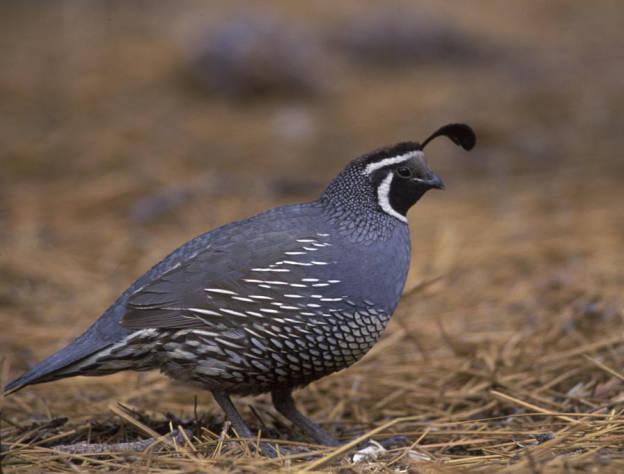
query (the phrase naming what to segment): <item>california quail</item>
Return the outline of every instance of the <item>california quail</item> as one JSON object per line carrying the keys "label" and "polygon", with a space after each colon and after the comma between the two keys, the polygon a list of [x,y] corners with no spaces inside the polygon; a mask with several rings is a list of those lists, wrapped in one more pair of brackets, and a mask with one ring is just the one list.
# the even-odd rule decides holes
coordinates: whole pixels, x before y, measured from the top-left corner
{"label": "california quail", "polygon": [[254,437],[229,398],[231,394],[257,394],[270,391],[276,409],[320,444],[336,445],[336,441],[297,410],[291,395],[293,389],[354,364],[377,342],[398,303],[408,273],[410,246],[406,212],[430,188],[443,188],[442,180],[427,167],[422,150],[436,136],[445,136],[468,151],[477,141],[471,128],[461,123],[443,126],[422,143],[405,142],[369,153],[350,162],[315,202],[280,207],[206,233],[181,246],[132,284],[85,333],[5,387],[7,394],[29,385],[77,375],[102,375],[124,370],[159,369],[169,377],[210,390],[240,436]]}

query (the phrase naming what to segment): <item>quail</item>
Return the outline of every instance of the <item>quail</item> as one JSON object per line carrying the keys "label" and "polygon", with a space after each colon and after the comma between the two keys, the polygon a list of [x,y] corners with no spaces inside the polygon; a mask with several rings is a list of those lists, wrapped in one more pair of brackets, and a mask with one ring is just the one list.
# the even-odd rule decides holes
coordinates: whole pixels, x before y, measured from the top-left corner
{"label": "quail", "polygon": [[442,135],[468,151],[477,143],[473,130],[465,124],[447,124],[436,131],[422,143],[404,142],[369,153],[349,162],[315,202],[278,207],[242,221],[231,223],[199,236],[178,248],[136,281],[78,338],[4,387],[7,395],[29,385],[80,375],[103,375],[125,370],[143,371],[157,368],[172,379],[210,390],[239,436],[251,439],[254,435],[231,401],[230,395],[249,395],[270,392],[275,409],[320,444],[337,445],[336,440],[297,410],[292,395],[292,390],[351,365],[363,357],[381,336],[400,299],[408,271],[411,250],[406,213],[430,188],[444,188],[442,180],[429,169],[422,151],[431,140]]}

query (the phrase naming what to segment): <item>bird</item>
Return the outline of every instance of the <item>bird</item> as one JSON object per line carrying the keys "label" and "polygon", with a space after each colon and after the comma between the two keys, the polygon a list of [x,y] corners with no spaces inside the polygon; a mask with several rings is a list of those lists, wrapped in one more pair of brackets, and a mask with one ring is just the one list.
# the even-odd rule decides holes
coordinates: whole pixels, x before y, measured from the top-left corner
{"label": "bird", "polygon": [[431,140],[442,135],[467,151],[477,144],[473,128],[458,122],[440,127],[423,142],[406,141],[376,150],[351,160],[315,201],[278,207],[205,233],[180,246],[135,281],[82,335],[8,384],[4,389],[6,396],[30,385],[81,375],[104,375],[127,370],[144,371],[157,369],[176,381],[209,390],[240,438],[255,438],[233,403],[231,396],[270,393],[276,410],[320,445],[337,446],[338,441],[297,409],[292,394],[294,390],[355,363],[379,340],[400,299],[407,278],[411,249],[407,212],[430,189],[444,189],[444,182],[428,167],[423,150]]}

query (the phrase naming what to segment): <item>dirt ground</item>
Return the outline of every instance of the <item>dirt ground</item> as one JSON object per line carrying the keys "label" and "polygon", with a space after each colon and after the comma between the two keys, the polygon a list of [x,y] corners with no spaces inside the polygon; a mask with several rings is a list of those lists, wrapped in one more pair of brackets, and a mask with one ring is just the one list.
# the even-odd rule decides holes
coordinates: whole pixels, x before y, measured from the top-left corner
{"label": "dirt ground", "polygon": [[[366,151],[402,140],[419,140],[444,123],[464,120],[477,130],[479,145],[468,155],[439,140],[428,148],[428,162],[447,184],[445,192],[430,192],[409,214],[414,253],[405,296],[384,337],[360,363],[296,393],[305,412],[345,442],[375,430],[375,441],[402,434],[405,439],[375,459],[354,464],[351,454],[312,445],[275,413],[266,397],[238,399],[244,417],[267,438],[277,439],[284,451],[275,459],[264,459],[224,429],[223,416],[209,394],[174,383],[157,374],[124,373],[101,378],[77,378],[25,389],[0,401],[1,465],[5,472],[133,471],[138,472],[248,472],[313,470],[331,472],[622,472],[624,468],[624,191],[623,126],[624,4],[620,2],[553,1],[395,2],[266,2],[250,9],[248,2],[56,1],[44,3],[5,1],[0,5],[0,376],[2,385],[77,336],[140,274],[178,245],[204,231],[276,205],[314,199],[347,161]],[[293,47],[282,53],[271,39],[261,54],[280,59],[247,77],[227,70],[220,84],[208,80],[225,67],[216,59],[201,67],[194,60],[213,33],[249,18],[269,18],[270,38],[291,30]],[[280,81],[289,74],[292,66],[292,91]]]}

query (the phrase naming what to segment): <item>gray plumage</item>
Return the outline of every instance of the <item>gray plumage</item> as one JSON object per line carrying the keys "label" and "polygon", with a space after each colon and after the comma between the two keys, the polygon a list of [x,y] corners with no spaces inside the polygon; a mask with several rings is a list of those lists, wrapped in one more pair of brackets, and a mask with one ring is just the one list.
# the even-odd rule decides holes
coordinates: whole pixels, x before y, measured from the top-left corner
{"label": "gray plumage", "polygon": [[[131,285],[82,336],[8,385],[5,390],[10,393],[25,386],[75,375],[100,375],[128,369],[137,370],[159,369],[172,378],[210,389],[230,418],[236,418],[227,395],[273,392],[278,408],[320,442],[334,441],[300,419],[290,397],[290,390],[355,363],[377,342],[399,301],[409,268],[410,242],[405,213],[430,187],[442,187],[441,181],[430,171],[422,157],[422,145],[410,142],[382,149],[350,162],[316,202],[281,207],[203,234],[177,249]],[[468,126],[456,124],[441,128],[432,137],[443,134],[469,150],[474,144],[474,135]],[[249,433],[241,421],[234,425],[242,436]]]}

